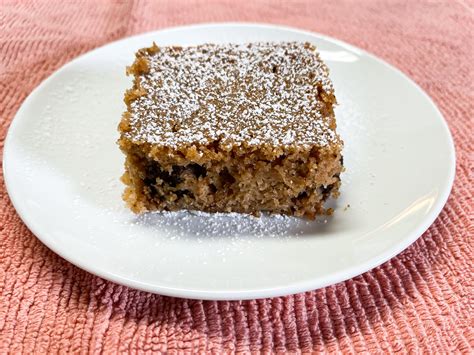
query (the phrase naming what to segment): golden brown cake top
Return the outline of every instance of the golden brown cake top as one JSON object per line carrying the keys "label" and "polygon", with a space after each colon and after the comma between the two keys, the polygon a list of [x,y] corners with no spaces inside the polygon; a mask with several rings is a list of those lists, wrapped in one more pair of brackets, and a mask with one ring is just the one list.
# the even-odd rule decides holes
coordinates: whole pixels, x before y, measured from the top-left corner
{"label": "golden brown cake top", "polygon": [[341,142],[335,130],[332,107],[335,102],[332,83],[328,77],[328,70],[317,53],[315,47],[307,43],[285,42],[281,43],[209,44],[192,47],[152,47],[138,52],[136,61],[130,71],[136,75],[135,92],[139,93],[136,98],[128,99],[129,119],[128,130],[122,134],[133,141],[173,147],[191,144],[205,144],[216,141],[223,145],[253,145],[268,144],[276,146],[289,145],[313,145],[324,146]]}

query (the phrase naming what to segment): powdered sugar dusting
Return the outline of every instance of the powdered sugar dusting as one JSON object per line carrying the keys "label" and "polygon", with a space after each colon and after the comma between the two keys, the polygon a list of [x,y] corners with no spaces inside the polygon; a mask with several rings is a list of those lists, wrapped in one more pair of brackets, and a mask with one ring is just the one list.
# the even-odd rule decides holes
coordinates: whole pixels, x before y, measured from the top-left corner
{"label": "powdered sugar dusting", "polygon": [[207,240],[210,238],[219,238],[223,237],[227,240],[240,240],[248,238],[251,240],[265,237],[280,238],[294,238],[307,232],[308,229],[314,229],[315,224],[324,224],[327,220],[323,219],[316,221],[310,221],[283,215],[264,215],[261,217],[255,217],[247,214],[235,213],[209,213],[198,211],[187,211],[186,210],[173,212],[154,212],[143,214],[137,217],[134,223],[141,226],[148,225],[155,229],[158,228],[162,234],[166,235],[171,239],[191,237],[194,240]]}
{"label": "powdered sugar dusting", "polygon": [[327,145],[339,139],[330,126],[331,117],[323,117],[320,113],[323,104],[319,98],[320,90],[333,94],[332,84],[328,77],[328,70],[313,47],[304,43],[286,42],[282,43],[264,43],[216,45],[208,44],[195,47],[176,48],[164,47],[154,54],[146,56],[149,66],[149,73],[139,77],[139,85],[147,93],[130,104],[131,130],[124,135],[132,140],[174,147],[178,145],[199,143],[204,145],[217,140],[223,145],[239,145],[243,143],[250,145],[268,144],[275,145]]}

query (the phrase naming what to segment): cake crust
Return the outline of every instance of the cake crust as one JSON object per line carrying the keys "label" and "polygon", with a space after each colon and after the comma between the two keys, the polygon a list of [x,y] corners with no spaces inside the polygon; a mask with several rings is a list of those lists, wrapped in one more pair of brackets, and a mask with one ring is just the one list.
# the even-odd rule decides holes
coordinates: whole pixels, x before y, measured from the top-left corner
{"label": "cake crust", "polygon": [[119,145],[126,156],[125,173],[122,179],[127,186],[123,197],[133,211],[193,209],[214,212],[243,212],[257,214],[261,211],[309,217],[324,213],[323,203],[330,196],[337,196],[342,168],[342,140],[337,134],[333,107],[336,101],[326,65],[321,60],[314,46],[308,43],[286,42],[214,45],[209,44],[192,47],[150,47],[138,51],[135,62],[127,71],[134,79],[133,87],[125,93],[126,110],[119,125],[120,136]]}

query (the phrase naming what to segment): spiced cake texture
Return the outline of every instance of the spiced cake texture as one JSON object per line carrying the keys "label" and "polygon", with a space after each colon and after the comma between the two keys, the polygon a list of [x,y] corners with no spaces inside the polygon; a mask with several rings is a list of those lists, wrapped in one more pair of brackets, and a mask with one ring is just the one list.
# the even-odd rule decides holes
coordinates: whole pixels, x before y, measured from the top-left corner
{"label": "spiced cake texture", "polygon": [[119,146],[126,156],[125,171],[122,180],[126,186],[123,198],[134,212],[189,209],[211,212],[239,212],[259,215],[261,211],[313,218],[318,214],[327,213],[323,205],[329,196],[337,197],[343,163],[341,152],[343,144],[337,133],[333,107],[336,101],[326,65],[321,60],[314,46],[308,43],[284,42],[285,43],[209,44],[192,47],[152,47],[139,50],[132,66],[126,72],[134,77],[133,87],[125,93],[126,109],[119,126],[120,133]]}

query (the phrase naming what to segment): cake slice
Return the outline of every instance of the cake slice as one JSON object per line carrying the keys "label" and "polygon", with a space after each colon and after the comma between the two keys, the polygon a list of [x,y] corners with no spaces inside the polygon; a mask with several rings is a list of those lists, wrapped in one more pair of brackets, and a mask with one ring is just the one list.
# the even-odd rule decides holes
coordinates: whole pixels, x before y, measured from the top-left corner
{"label": "cake slice", "polygon": [[325,212],[324,203],[330,196],[337,197],[343,163],[341,152],[343,143],[337,133],[333,107],[336,101],[326,65],[321,60],[314,46],[308,43],[284,42],[285,43],[208,44],[191,47],[152,47],[139,50],[132,66],[126,72],[134,76],[133,87],[125,93],[126,110],[119,125],[120,137],[118,143],[126,157],[124,174],[121,180],[127,185],[123,196],[129,207],[135,212],[189,209],[210,212],[239,212],[259,215],[261,211],[312,218]]}

